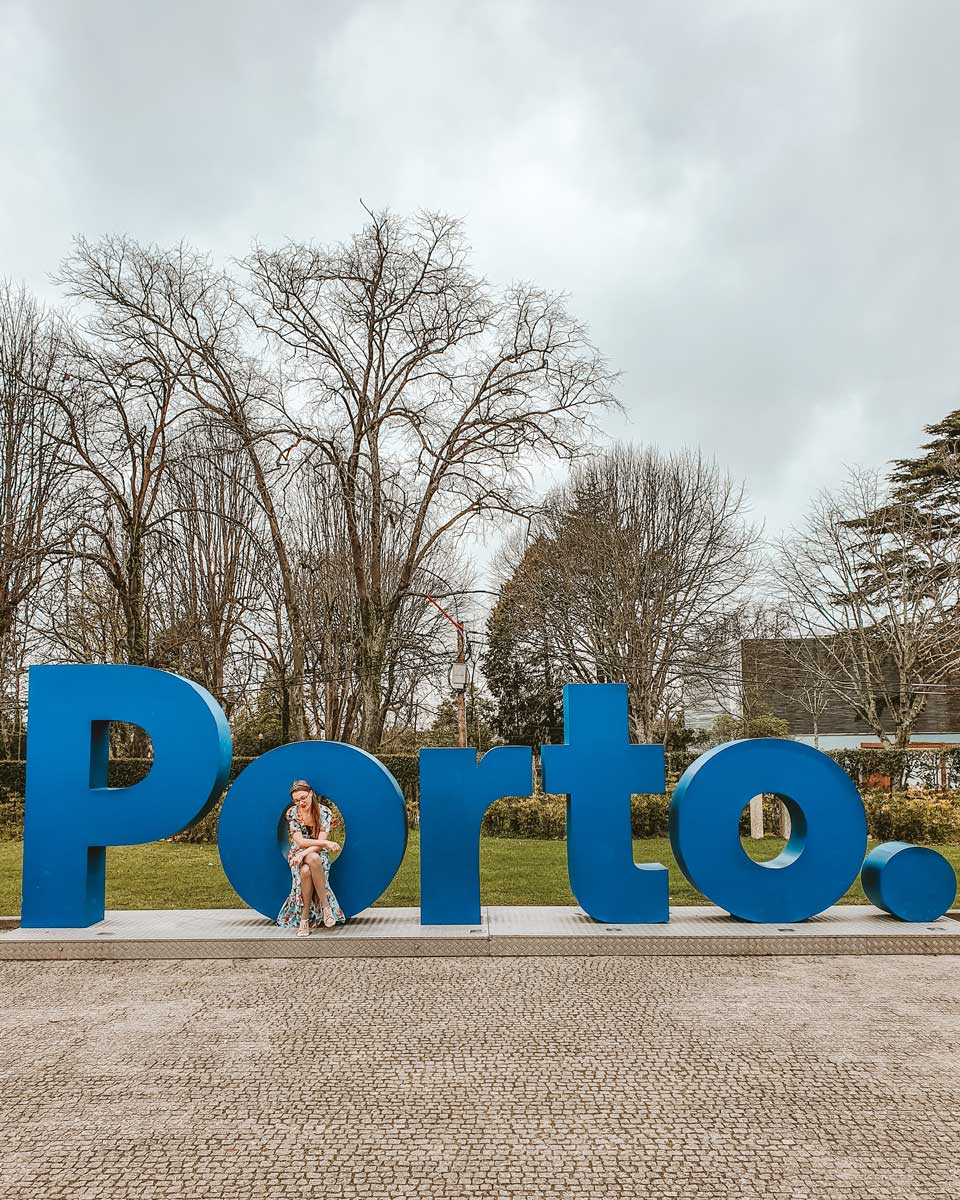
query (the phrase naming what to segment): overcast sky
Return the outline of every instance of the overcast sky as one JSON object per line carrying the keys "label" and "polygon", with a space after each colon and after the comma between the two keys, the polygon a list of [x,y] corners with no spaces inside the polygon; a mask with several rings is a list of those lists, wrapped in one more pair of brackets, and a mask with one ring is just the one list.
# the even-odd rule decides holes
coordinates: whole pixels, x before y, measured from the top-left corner
{"label": "overcast sky", "polygon": [[405,212],[424,206],[464,216],[478,269],[500,284],[521,277],[565,292],[611,364],[623,372],[620,392],[628,417],[608,422],[610,434],[672,447],[697,443],[747,481],[754,512],[774,531],[796,519],[812,493],[851,463],[877,464],[914,451],[927,424],[960,405],[960,251],[960,5],[951,0],[659,3],[309,2],[0,0],[0,274],[25,280],[43,296],[73,233],[123,232],[161,244],[185,238],[223,257],[244,254],[252,238],[341,240],[362,222],[359,200]]}

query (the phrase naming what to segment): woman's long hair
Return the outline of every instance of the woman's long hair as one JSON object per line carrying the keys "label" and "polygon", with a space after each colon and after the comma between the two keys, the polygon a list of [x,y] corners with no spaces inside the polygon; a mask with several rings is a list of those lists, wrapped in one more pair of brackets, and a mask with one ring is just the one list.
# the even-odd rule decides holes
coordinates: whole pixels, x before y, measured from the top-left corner
{"label": "woman's long hair", "polygon": [[310,820],[309,824],[315,834],[319,833],[320,829],[320,821],[319,802],[315,792],[307,781],[303,780],[295,780],[291,785],[290,792],[292,800],[296,792],[308,791],[310,795]]}

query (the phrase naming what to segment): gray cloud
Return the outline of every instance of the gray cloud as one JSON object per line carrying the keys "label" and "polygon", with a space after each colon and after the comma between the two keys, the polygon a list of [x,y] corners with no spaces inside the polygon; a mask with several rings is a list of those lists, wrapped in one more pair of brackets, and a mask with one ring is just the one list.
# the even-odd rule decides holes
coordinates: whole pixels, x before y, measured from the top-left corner
{"label": "gray cloud", "polygon": [[747,480],[757,515],[780,528],[847,462],[877,463],[913,451],[927,423],[958,404],[957,287],[960,213],[958,63],[960,9],[949,1],[646,3],[177,3],[153,6],[114,2],[18,4],[0,1],[0,167],[0,273],[24,278],[43,294],[72,234],[121,230],[152,241],[186,238],[223,256],[243,253],[252,237],[345,238],[362,220],[357,199],[405,211],[424,204],[465,215],[478,266],[496,282],[522,276],[565,291],[622,377],[628,421],[610,420],[611,433],[673,446],[698,442]]}

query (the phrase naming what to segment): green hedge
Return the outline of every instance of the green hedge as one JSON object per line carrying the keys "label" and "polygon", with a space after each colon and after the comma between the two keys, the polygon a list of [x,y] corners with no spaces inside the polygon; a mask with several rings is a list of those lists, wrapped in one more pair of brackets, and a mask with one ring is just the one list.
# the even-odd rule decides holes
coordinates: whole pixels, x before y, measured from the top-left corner
{"label": "green hedge", "polygon": [[[946,792],[934,790],[941,777],[941,760],[945,760],[948,782],[960,784],[960,748],[945,752],[872,750],[834,751],[831,755],[859,785],[870,776],[890,775],[891,789],[863,789],[871,838],[931,843],[960,841],[960,785]],[[539,794],[532,797],[506,798],[494,802],[483,819],[483,834],[494,837],[562,839],[565,835],[565,797]],[[0,760],[0,838],[18,839],[22,836],[25,763]],[[669,795],[633,796],[631,804],[631,824],[634,838],[667,836]],[[396,778],[404,793],[409,823],[415,828],[419,822],[417,755],[384,755],[381,760]],[[127,786],[143,778],[150,766],[150,760],[112,760],[109,766],[110,786]],[[173,840],[197,843],[214,843],[222,798],[209,814]],[[692,754],[668,755],[668,789],[696,756]],[[767,799],[764,806],[764,821],[767,832],[780,831],[780,803]],[[253,759],[237,756],[233,763],[230,781]],[[741,832],[749,832],[746,817],[741,820]],[[916,782],[907,790],[904,778]]]}
{"label": "green hedge", "polygon": [[[566,796],[540,793],[532,797],[511,797],[498,800],[488,809],[481,827],[484,834],[491,837],[563,839],[566,833]],[[631,829],[633,838],[656,838],[668,836],[670,795],[665,794],[631,796]],[[776,833],[780,830],[780,803],[772,799],[764,799],[765,831]],[[741,834],[749,834],[749,816],[743,815],[740,824]]]}
{"label": "green hedge", "polygon": [[868,791],[863,794],[870,836],[881,841],[899,840],[915,843],[948,843],[960,841],[960,794],[918,790],[908,792]]}
{"label": "green hedge", "polygon": [[[0,839],[18,839],[22,837],[25,778],[25,763],[21,761],[0,760]],[[417,760],[413,755],[383,756],[382,761],[394,775],[403,790],[409,819],[414,826],[418,821]],[[124,787],[139,781],[147,774],[151,764],[150,759],[119,759],[109,761],[108,782],[111,787]],[[216,830],[222,801],[221,797],[207,816],[176,836],[173,840],[194,843],[211,843],[216,841]],[[254,758],[244,756],[234,756],[228,785]]]}
{"label": "green hedge", "polygon": [[828,753],[850,776],[858,786],[863,786],[869,778],[882,776],[890,779],[888,790],[892,792],[915,788],[928,789],[940,789],[943,783],[948,791],[960,790],[960,746],[953,750],[864,749],[835,750]]}

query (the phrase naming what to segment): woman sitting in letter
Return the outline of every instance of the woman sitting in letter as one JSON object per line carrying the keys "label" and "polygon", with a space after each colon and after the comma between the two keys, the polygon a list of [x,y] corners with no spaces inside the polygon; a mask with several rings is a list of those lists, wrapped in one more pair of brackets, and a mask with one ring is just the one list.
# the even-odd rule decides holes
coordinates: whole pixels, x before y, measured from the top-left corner
{"label": "woman sitting in letter", "polygon": [[277,925],[286,928],[298,925],[297,936],[308,936],[312,925],[321,923],[329,929],[346,920],[328,881],[329,864],[327,852],[340,850],[339,844],[328,838],[333,816],[331,809],[321,804],[307,781],[297,779],[290,787],[293,803],[285,812],[291,845],[287,858],[292,874],[291,891],[277,919]]}

